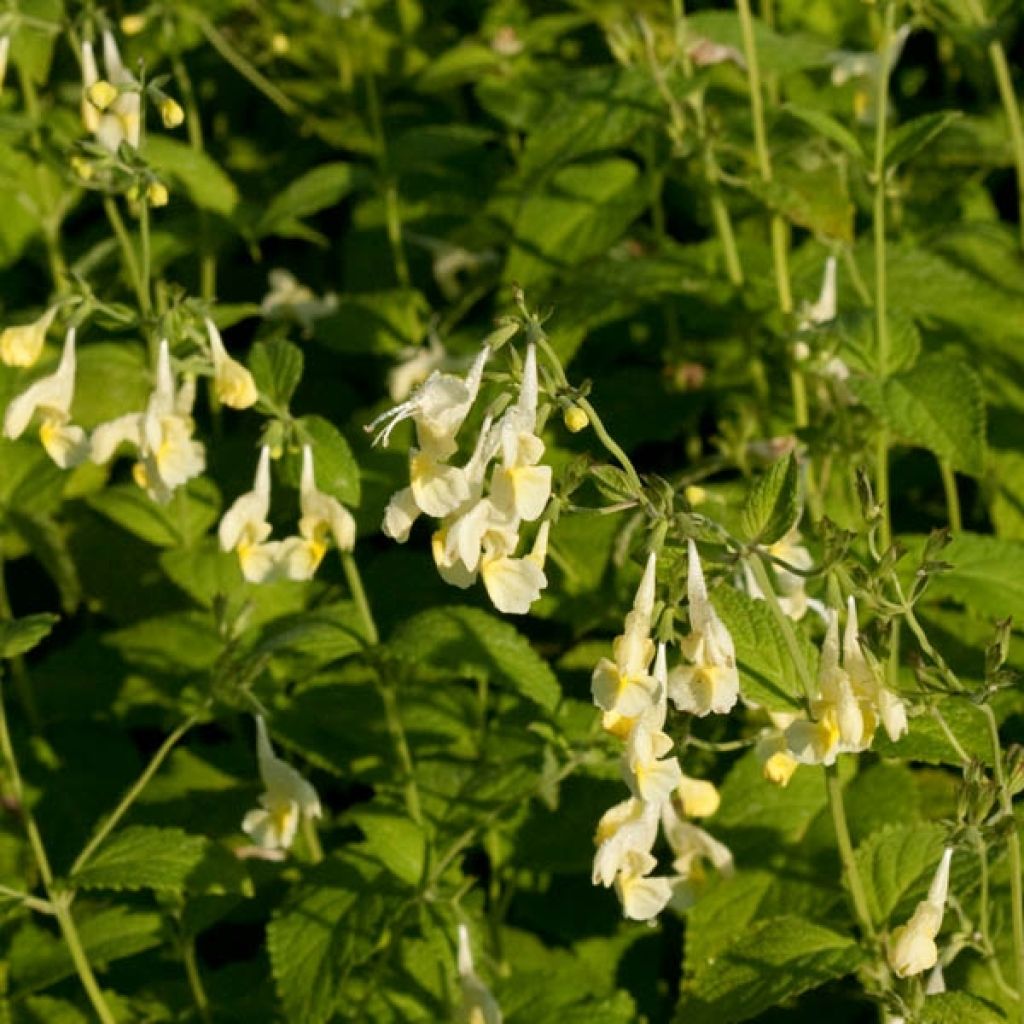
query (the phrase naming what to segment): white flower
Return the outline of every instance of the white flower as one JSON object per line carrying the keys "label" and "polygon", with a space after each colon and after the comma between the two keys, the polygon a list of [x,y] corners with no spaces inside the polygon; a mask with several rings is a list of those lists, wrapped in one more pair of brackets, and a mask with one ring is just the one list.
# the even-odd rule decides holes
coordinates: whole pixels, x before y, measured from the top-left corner
{"label": "white flower", "polygon": [[734,863],[731,851],[702,828],[681,818],[670,801],[661,807],[661,820],[663,832],[674,856],[672,867],[676,874],[670,879],[673,891],[672,904],[678,910],[686,910],[695,903],[706,881],[704,862],[708,862],[722,875],[728,877],[734,873]]}
{"label": "white flower", "polygon": [[[773,567],[778,590],[778,601],[786,615],[796,621],[802,619],[809,608],[813,608],[824,616],[825,612],[821,603],[807,597],[805,577],[776,563]],[[795,528],[784,537],[768,548],[769,553],[797,569],[806,570],[812,568],[813,560],[807,548],[801,544],[799,532]],[[743,583],[748,594],[756,600],[767,600],[748,563],[743,562]]]}
{"label": "white flower", "polygon": [[622,867],[615,880],[615,889],[622,906],[624,916],[632,920],[648,921],[654,919],[664,908],[672,897],[672,881],[665,877],[648,877],[657,865],[657,861],[651,854],[640,851],[629,851],[625,856]]}
{"label": "white flower", "polygon": [[195,396],[195,381],[188,378],[176,392],[167,339],[160,343],[155,386],[145,410],[140,413],[131,413],[100,425],[94,430],[91,441],[93,462],[102,463],[108,461],[122,443],[132,444],[141,456],[134,468],[134,478],[153,500],[163,504],[169,501],[175,489],[201,473],[205,467],[205,453],[203,445],[192,438],[194,427],[191,412]]}
{"label": "white flower", "polygon": [[228,355],[219,331],[211,319],[207,318],[206,323],[214,372],[214,386],[217,397],[221,403],[231,408],[240,410],[251,407],[260,397],[250,370]]}
{"label": "white flower", "polygon": [[315,483],[315,474],[312,448],[307,445],[303,446],[300,491],[300,508],[299,535],[283,541],[281,555],[285,573],[292,580],[310,580],[327,552],[329,537],[333,539],[339,551],[351,551],[355,545],[356,525],[351,513],[336,499],[318,490]]}
{"label": "white flower", "polygon": [[846,624],[843,647],[844,667],[848,673],[855,693],[862,703],[869,705],[876,721],[880,719],[891,740],[895,742],[907,731],[908,726],[905,706],[900,699],[883,685],[878,669],[869,662],[860,644],[857,609],[852,594],[848,599]]}
{"label": "white flower", "polygon": [[83,428],[70,423],[76,372],[75,329],[71,328],[67,333],[61,359],[55,372],[36,381],[11,401],[6,410],[4,421],[4,435],[11,440],[21,436],[38,412],[40,420],[39,437],[50,458],[62,469],[77,465],[89,457],[89,446]]}
{"label": "white flower", "polygon": [[8,366],[28,367],[35,364],[43,351],[46,334],[58,311],[58,306],[53,306],[48,309],[36,320],[28,324],[12,326],[5,329],[0,334],[0,359]]}
{"label": "white flower", "polygon": [[830,255],[826,260],[821,290],[817,301],[811,304],[805,304],[802,310],[798,330],[805,330],[825,324],[836,318],[838,297],[837,288],[837,261],[835,256]]}
{"label": "white flower", "polygon": [[[632,611],[627,615],[623,634],[616,638],[613,645],[613,659],[602,658],[593,672],[591,685],[593,700],[598,707],[618,718],[632,719],[641,714],[651,703],[659,684],[648,671],[655,654],[655,646],[650,637],[655,594],[656,559],[653,552],[649,555],[646,567],[635,597]],[[614,720],[605,724],[615,725]]]}
{"label": "white flower", "polygon": [[316,790],[292,767],[274,755],[262,716],[256,716],[258,765],[265,792],[259,798],[260,808],[249,811],[243,819],[242,828],[258,846],[264,849],[287,850],[292,844],[302,815],[312,818],[319,818],[322,812]]}
{"label": "white flower", "polygon": [[670,675],[668,693],[678,709],[702,717],[710,713],[729,713],[739,698],[739,679],[732,637],[708,599],[705,581],[695,543],[691,538],[688,543],[688,592],[691,632],[681,645],[684,654],[692,664],[677,666]]}
{"label": "white flower", "polygon": [[100,79],[92,44],[88,41],[82,43],[83,98],[82,111],[84,125],[96,138],[98,142],[112,153],[116,153],[123,141],[133,148],[138,148],[141,134],[141,96],[138,84],[123,65],[114,36],[108,31],[103,31],[104,62],[107,80]]}
{"label": "white flower", "polygon": [[301,324],[304,330],[309,332],[316,321],[330,315],[337,309],[338,303],[337,296],[330,292],[321,299],[308,287],[300,283],[290,271],[283,269],[272,269],[267,276],[270,290],[261,302],[261,313],[266,318],[275,318],[283,314],[290,315]]}
{"label": "white flower", "polygon": [[280,542],[266,542],[273,529],[267,520],[270,502],[270,449],[266,446],[262,446],[252,490],[238,497],[221,519],[218,532],[221,548],[225,551],[236,550],[243,575],[247,581],[256,583],[265,581],[274,574],[280,553]]}
{"label": "white flower", "polygon": [[389,394],[393,402],[401,403],[436,370],[440,369],[445,362],[447,357],[444,347],[436,337],[431,334],[427,347],[419,346],[410,346],[400,351],[398,364],[389,369],[387,377]]}
{"label": "white flower", "polygon": [[623,765],[625,780],[634,796],[655,807],[659,807],[670,799],[673,792],[682,783],[682,774],[677,757],[666,757],[673,745],[671,738],[663,731],[667,713],[667,698],[666,693],[667,675],[665,645],[659,643],[656,655],[653,676],[656,683],[656,696],[635,720],[627,739]]}
{"label": "white flower", "polygon": [[[490,543],[486,538],[480,564],[480,574],[489,597],[497,610],[507,614],[526,614],[530,608],[540,597],[542,590],[548,585],[544,567],[546,558],[550,523],[546,521],[540,525],[531,553],[522,557],[514,557],[509,547],[501,543]],[[491,533],[488,537],[501,536]]]}
{"label": "white flower", "polygon": [[599,821],[595,836],[596,853],[593,864],[592,883],[609,887],[613,884],[616,876],[622,869],[628,854],[632,852],[650,852],[657,837],[658,827],[658,809],[637,798],[632,797],[610,808]]}
{"label": "white flower", "polygon": [[935,966],[939,957],[935,939],[941,927],[948,892],[950,865],[953,848],[946,846],[926,899],[919,904],[909,921],[892,932],[888,947],[888,958],[890,965],[897,976],[903,978],[919,974]]}
{"label": "white flower", "polygon": [[462,1000],[460,1020],[466,1024],[502,1024],[502,1014],[499,1004],[489,989],[475,972],[468,930],[461,922],[458,926],[458,952],[457,963]]}

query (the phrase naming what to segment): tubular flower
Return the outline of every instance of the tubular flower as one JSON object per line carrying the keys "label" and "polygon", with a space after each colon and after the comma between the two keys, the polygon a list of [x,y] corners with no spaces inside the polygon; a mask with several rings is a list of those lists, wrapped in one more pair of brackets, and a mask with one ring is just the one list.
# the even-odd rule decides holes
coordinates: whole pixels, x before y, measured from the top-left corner
{"label": "tubular flower", "polygon": [[821,289],[818,299],[813,303],[806,304],[802,310],[798,330],[805,330],[828,323],[836,318],[838,298],[837,285],[837,262],[835,256],[829,256],[826,260]]}
{"label": "tubular flower", "polygon": [[399,352],[399,362],[388,371],[387,379],[389,395],[394,402],[401,403],[435,371],[440,370],[447,358],[447,354],[442,343],[434,336],[430,336],[427,347],[411,346]]}
{"label": "tubular flower", "polygon": [[508,544],[507,536],[499,532],[486,537],[480,564],[481,576],[488,595],[497,610],[507,614],[526,614],[533,603],[537,601],[547,584],[547,579],[544,569],[547,551],[550,523],[546,521],[540,526],[530,553],[522,557],[512,556],[516,544]]}
{"label": "tubular flower", "polygon": [[594,703],[606,713],[604,723],[606,728],[616,728],[622,719],[635,719],[650,705],[658,687],[658,682],[648,671],[655,654],[655,646],[650,637],[655,594],[656,559],[653,552],[649,555],[646,567],[635,597],[632,611],[626,616],[624,632],[613,643],[613,659],[602,658],[593,672],[591,686]]}
{"label": "tubular flower", "polygon": [[6,34],[0,37],[0,94],[2,94],[4,82],[6,75],[10,43],[10,36]]}
{"label": "tubular flower", "polygon": [[694,904],[707,880],[704,862],[709,862],[716,871],[727,877],[732,875],[734,867],[731,851],[702,828],[681,818],[671,800],[661,807],[661,823],[664,836],[674,855],[672,866],[676,873],[670,880],[673,892],[671,905],[679,910],[686,910]]}
{"label": "tubular flower", "polygon": [[333,538],[339,552],[351,551],[355,545],[356,525],[351,513],[334,498],[316,488],[313,455],[310,445],[304,445],[302,455],[302,467],[300,487],[300,506],[299,535],[282,541],[281,557],[285,575],[292,580],[306,580],[311,579],[327,551],[329,538]]}
{"label": "tubular flower", "polygon": [[83,100],[81,109],[84,126],[104,148],[115,154],[123,141],[137,150],[140,142],[141,128],[141,95],[138,84],[123,65],[115,39],[109,31],[103,31],[103,56],[107,79],[100,79],[92,43],[88,41],[82,43]]}
{"label": "tubular flower", "polygon": [[225,551],[236,551],[244,578],[251,583],[264,582],[274,574],[280,554],[281,542],[268,542],[272,528],[267,518],[269,512],[271,484],[270,473],[270,449],[266,446],[262,446],[252,490],[238,497],[221,519],[218,534],[221,548]]}
{"label": "tubular flower", "polygon": [[206,322],[214,373],[214,386],[217,397],[221,403],[231,408],[239,410],[249,408],[258,400],[259,394],[250,371],[239,362],[228,355],[219,331],[211,319],[207,318]]}
{"label": "tubular flower", "polygon": [[460,1011],[460,1021],[464,1024],[502,1024],[502,1012],[498,1003],[490,990],[475,972],[469,934],[465,925],[460,923],[458,927],[458,950],[457,963],[462,1001]]}
{"label": "tubular flower", "polygon": [[906,709],[900,698],[882,684],[881,675],[868,660],[859,640],[858,615],[855,601],[852,595],[848,598],[846,627],[844,634],[844,666],[849,674],[854,691],[860,701],[871,707],[892,741],[897,741],[908,729]]}
{"label": "tubular flower", "polygon": [[887,952],[890,966],[898,977],[903,978],[919,974],[934,967],[938,959],[938,952],[935,940],[941,926],[948,894],[950,866],[953,849],[946,846],[926,899],[919,903],[914,913],[906,924],[895,929],[891,934]]}
{"label": "tubular flower", "polygon": [[657,865],[655,857],[648,852],[636,850],[627,852],[614,884],[623,909],[624,916],[633,920],[651,920],[661,912],[673,897],[672,881],[665,877],[648,877]]}
{"label": "tubular flower", "polygon": [[769,712],[773,727],[762,730],[755,749],[757,757],[761,764],[763,778],[770,783],[785,788],[798,767],[799,763],[790,751],[787,744],[786,729],[801,716],[795,714],[779,712]]}
{"label": "tubular flower", "polygon": [[656,696],[636,719],[627,738],[623,761],[624,778],[634,796],[648,804],[660,807],[670,799],[672,794],[682,783],[683,778],[678,758],[667,756],[673,745],[671,738],[663,731],[667,712],[666,682],[667,677],[665,645],[659,644],[655,660],[653,677],[657,685]]}
{"label": "tubular flower", "polygon": [[0,359],[8,366],[27,367],[34,365],[38,360],[43,350],[46,334],[58,311],[58,307],[54,306],[45,311],[38,319],[29,324],[7,327],[0,335]]}
{"label": "tubular flower", "polygon": [[264,791],[259,799],[260,807],[250,810],[243,819],[242,828],[261,849],[286,850],[292,845],[301,817],[318,818],[323,814],[315,788],[292,767],[274,754],[263,718],[256,715],[258,764]]}
{"label": "tubular flower", "polygon": [[633,796],[627,800],[610,808],[599,821],[595,836],[596,852],[593,865],[592,880],[594,885],[612,886],[616,876],[622,869],[628,854],[635,852],[650,852],[656,840],[658,832],[658,809]]}
{"label": "tubular flower", "polygon": [[682,643],[682,651],[692,664],[675,667],[669,677],[668,693],[678,709],[702,717],[710,713],[729,713],[739,698],[739,679],[732,637],[708,599],[705,581],[695,543],[691,539],[688,543],[688,591],[691,633]]}
{"label": "tubular flower", "polygon": [[[791,571],[776,563],[773,567],[778,590],[778,602],[787,616],[795,621],[802,619],[809,608],[824,611],[820,603],[806,595],[806,579],[798,573]],[[795,529],[767,549],[770,554],[800,570],[806,570],[812,568],[813,560],[807,548],[800,543],[800,533]],[[750,596],[758,600],[765,600],[766,597],[748,565],[745,561],[743,565],[744,574],[743,579],[744,587]]]}
{"label": "tubular flower", "polygon": [[108,461],[122,443],[131,444],[137,449],[140,457],[134,468],[134,478],[153,500],[163,504],[169,501],[175,489],[201,473],[205,467],[205,453],[203,444],[192,439],[194,424],[190,414],[195,396],[195,381],[188,378],[176,392],[167,339],[160,343],[155,386],[144,412],[128,414],[96,427],[91,440],[93,461],[100,463]]}
{"label": "tubular flower", "polygon": [[21,436],[38,412],[40,421],[39,437],[48,455],[61,468],[70,468],[86,460],[89,455],[89,445],[83,428],[70,423],[76,373],[75,328],[70,328],[67,334],[61,358],[56,371],[52,374],[36,381],[11,401],[6,410],[4,421],[4,435],[12,440]]}

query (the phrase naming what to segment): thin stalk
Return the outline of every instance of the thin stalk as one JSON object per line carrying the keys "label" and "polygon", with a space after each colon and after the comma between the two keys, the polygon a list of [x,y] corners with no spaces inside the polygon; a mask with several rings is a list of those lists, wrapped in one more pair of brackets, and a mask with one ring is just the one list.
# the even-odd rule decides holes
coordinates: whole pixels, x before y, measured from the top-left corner
{"label": "thin stalk", "polygon": [[202,979],[197,959],[194,941],[190,938],[183,938],[181,945],[181,955],[190,991],[200,1019],[206,1024],[210,1024],[212,1018],[209,1001]]}
{"label": "thin stalk", "polygon": [[315,820],[308,815],[303,814],[302,819],[303,835],[310,861],[314,865],[321,863],[325,859]]}
{"label": "thin stalk", "polygon": [[80,981],[101,1024],[116,1024],[116,1020],[106,1001],[81,942],[70,908],[70,894],[57,892],[54,883],[54,877],[41,835],[31,811],[26,802],[23,785],[7,722],[5,706],[0,690],[0,752],[7,767],[14,796],[17,802],[31,850],[44,888]]}
{"label": "thin stalk", "polygon": [[971,759],[942,714],[938,707],[933,705],[930,710],[931,713],[939,725],[947,741],[960,760],[962,765],[966,767],[971,763]]}
{"label": "thin stalk", "polygon": [[341,558],[344,574],[352,596],[363,622],[369,644],[374,647],[380,642],[379,632],[371,609],[357,564],[351,552],[341,552]]}
{"label": "thin stalk", "polygon": [[[826,792],[836,836],[837,846],[856,917],[865,937],[874,938],[875,931],[868,907],[864,887],[854,855],[842,795],[842,790],[837,765],[825,768]],[[783,635],[784,640],[805,691],[808,703],[815,697],[815,687],[791,620],[786,615],[775,593],[760,555],[755,554],[747,560]]]}
{"label": "thin stalk", "polygon": [[383,124],[380,100],[375,77],[371,70],[366,77],[367,103],[371,127],[377,146],[378,169],[382,180],[382,191],[385,207],[386,230],[391,250],[395,274],[398,282],[403,287],[408,287],[411,281],[403,244],[401,218],[397,187],[389,166],[387,142]]}
{"label": "thin stalk", "polygon": [[954,470],[949,460],[940,457],[939,465],[946,502],[949,525],[952,532],[957,533],[962,532],[962,523],[961,508]]}
{"label": "thin stalk", "polygon": [[148,298],[143,287],[138,260],[132,243],[114,199],[109,196],[104,196],[103,201],[104,210],[120,246],[125,266],[140,307],[145,311]]}
{"label": "thin stalk", "polygon": [[1004,47],[1000,40],[992,40],[988,49],[1000,96],[1007,118],[1013,151],[1016,171],[1018,196],[1018,225],[1020,245],[1024,249],[1024,128],[1019,105],[1014,91],[1010,69]]}
{"label": "thin stalk", "polygon": [[[739,15],[747,72],[756,157],[761,181],[769,186],[774,178],[765,125],[764,102],[764,89],[760,72],[749,0],[737,0],[737,10]],[[788,263],[788,227],[780,214],[773,212],[770,223],[771,246],[778,306],[783,316],[789,316],[794,310]],[[789,369],[795,425],[799,428],[807,426],[809,419],[806,386],[801,370],[795,365]]]}
{"label": "thin stalk", "polygon": [[[33,730],[38,733],[42,731],[42,723],[26,663],[23,657],[19,655],[11,659],[11,672],[19,700]],[[0,620],[13,620],[13,612],[6,585],[5,560],[0,553]]]}
{"label": "thin stalk", "polygon": [[143,304],[143,313],[148,317],[152,309],[151,294],[151,248],[150,225],[150,208],[144,196],[140,201],[139,225],[140,241],[140,279],[142,288]]}
{"label": "thin stalk", "polygon": [[876,493],[877,501],[881,509],[881,516],[879,533],[881,542],[881,548],[883,553],[891,546],[892,538],[891,516],[889,494],[889,442],[888,433],[885,427],[881,427],[876,444]]}
{"label": "thin stalk", "polygon": [[999,791],[1000,803],[1004,816],[1008,818],[1012,826],[1007,839],[1009,857],[1011,896],[1011,914],[1016,987],[1020,1001],[1017,1016],[1018,1021],[1024,1022],[1024,869],[1022,859],[1020,836],[1014,812],[1012,795],[1007,785],[1003,764],[1002,753],[997,721],[990,705],[986,703],[980,705],[987,721],[993,755],[995,778]]}
{"label": "thin stalk", "polygon": [[141,774],[125,793],[117,805],[79,854],[71,868],[70,874],[73,875],[84,867],[93,854],[105,840],[126,814],[180,740],[197,722],[205,710],[204,708],[191,714],[173,731],[167,737],[155,753]]}

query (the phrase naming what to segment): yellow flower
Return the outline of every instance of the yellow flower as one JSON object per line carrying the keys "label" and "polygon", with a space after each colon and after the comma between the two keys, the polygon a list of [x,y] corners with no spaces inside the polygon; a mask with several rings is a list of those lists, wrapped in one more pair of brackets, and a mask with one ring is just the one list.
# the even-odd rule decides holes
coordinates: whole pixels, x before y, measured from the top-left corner
{"label": "yellow flower", "polygon": [[168,129],[172,129],[176,128],[182,124],[184,120],[184,112],[181,106],[172,97],[164,97],[159,104],[159,110],[164,127]]}
{"label": "yellow flower", "polygon": [[147,23],[147,19],[143,14],[125,15],[120,22],[120,27],[125,36],[130,36],[137,35],[143,31]]}
{"label": "yellow flower", "polygon": [[583,409],[576,405],[572,405],[564,412],[563,421],[567,429],[572,433],[578,433],[585,429],[589,424],[589,418],[587,414]]}
{"label": "yellow flower", "polygon": [[56,315],[58,307],[54,306],[45,311],[38,319],[29,324],[7,327],[0,335],[0,358],[6,365],[24,367],[33,366],[43,351],[46,334]]}
{"label": "yellow flower", "polygon": [[259,393],[250,371],[236,360],[230,357],[225,348],[219,331],[211,319],[207,318],[206,324],[214,372],[214,385],[217,398],[226,406],[239,410],[251,407],[259,399]]}
{"label": "yellow flower", "polygon": [[677,787],[677,791],[684,813],[690,818],[709,817],[715,814],[720,805],[721,798],[714,784],[708,781],[689,777],[683,774]]}
{"label": "yellow flower", "polygon": [[918,974],[935,966],[939,957],[935,940],[941,927],[948,892],[950,864],[953,851],[951,847],[946,847],[930,887],[927,898],[918,905],[909,921],[892,932],[887,951],[890,965],[897,976],[903,978]]}
{"label": "yellow flower", "polygon": [[270,452],[268,446],[262,446],[252,490],[237,498],[221,519],[218,531],[220,545],[223,551],[236,551],[244,578],[249,582],[258,583],[271,578],[277,569],[281,544],[267,541],[272,529],[267,519],[269,511],[271,482],[269,462]]}
{"label": "yellow flower", "polygon": [[149,184],[146,194],[147,200],[150,207],[156,208],[166,206],[169,200],[169,195],[167,187],[162,182],[154,181]]}
{"label": "yellow flower", "polygon": [[105,111],[118,98],[118,89],[105,79],[99,79],[90,86],[87,91],[88,100],[100,111]]}

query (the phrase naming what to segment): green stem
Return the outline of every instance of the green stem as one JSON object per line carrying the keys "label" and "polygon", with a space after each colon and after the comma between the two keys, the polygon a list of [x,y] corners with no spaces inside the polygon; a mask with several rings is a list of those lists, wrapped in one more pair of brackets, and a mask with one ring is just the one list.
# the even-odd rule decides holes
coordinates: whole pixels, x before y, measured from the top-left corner
{"label": "green stem", "polygon": [[[11,659],[11,672],[19,700],[33,730],[38,733],[42,731],[42,722],[27,666],[23,657],[19,655]],[[5,560],[0,553],[0,620],[13,620],[13,613],[6,584]]]}
{"label": "green stem", "polygon": [[114,199],[106,195],[103,199],[103,205],[105,212],[120,246],[126,269],[141,309],[145,309],[147,298],[142,283],[138,262],[134,248]]}
{"label": "green stem", "polygon": [[876,444],[876,497],[881,510],[880,530],[881,552],[887,551],[891,545],[892,539],[891,517],[889,493],[889,443],[887,429],[882,426]]}
{"label": "green stem", "polygon": [[93,854],[109,835],[125,815],[182,737],[193,727],[205,711],[205,707],[189,715],[164,741],[155,753],[141,774],[125,793],[120,801],[79,854],[71,868],[70,874],[73,875],[84,867]]}
{"label": "green stem", "polygon": [[995,777],[999,792],[1000,803],[1004,816],[1009,819],[1011,827],[1007,840],[1010,864],[1011,914],[1016,987],[1020,1003],[1017,1015],[1018,1020],[1024,1022],[1024,871],[1019,830],[1015,817],[1012,798],[1005,776],[998,725],[994,712],[987,702],[980,706],[987,722],[992,749]]}
{"label": "green stem", "polygon": [[351,552],[341,552],[343,571],[353,599],[364,625],[369,645],[376,646],[380,641],[379,632],[371,609],[357,564]]}
{"label": "green stem", "polygon": [[997,39],[989,43],[989,55],[1008,122],[1016,170],[1018,197],[1018,224],[1020,244],[1024,249],[1024,128],[1019,105],[1014,91],[1010,69],[1005,50],[1001,42]]}
{"label": "green stem", "polygon": [[212,1019],[209,1001],[202,979],[196,955],[195,944],[191,938],[183,938],[181,945],[181,955],[190,991],[200,1019],[206,1024],[210,1024]]}
{"label": "green stem", "polygon": [[961,509],[954,470],[949,461],[944,458],[939,458],[939,464],[943,487],[947,506],[949,525],[952,532],[957,533],[962,532],[962,522]]}
{"label": "green stem", "polygon": [[17,802],[25,830],[41,880],[64,940],[81,983],[99,1020],[104,1024],[115,1024],[115,1018],[107,1003],[83,948],[70,908],[70,894],[56,892],[52,869],[39,831],[33,815],[27,804],[22,781],[7,722],[5,704],[0,690],[0,752],[7,767],[14,796]]}
{"label": "green stem", "polygon": [[[873,939],[875,932],[867,903],[864,887],[854,855],[842,795],[841,783],[836,764],[825,768],[826,791],[836,836],[837,846],[856,917],[865,937]],[[792,622],[781,607],[761,556],[758,552],[750,557],[747,561],[781,631],[788,651],[804,689],[808,704],[815,698],[816,689]]]}
{"label": "green stem", "polygon": [[411,281],[404,249],[399,201],[397,186],[389,166],[387,140],[384,128],[379,95],[375,75],[370,71],[366,77],[367,103],[370,121],[377,148],[378,169],[381,176],[387,234],[397,281],[403,287],[408,287]]}
{"label": "green stem", "polygon": [[302,819],[303,836],[311,863],[315,865],[323,862],[324,856],[315,820],[308,815],[303,814]]}

